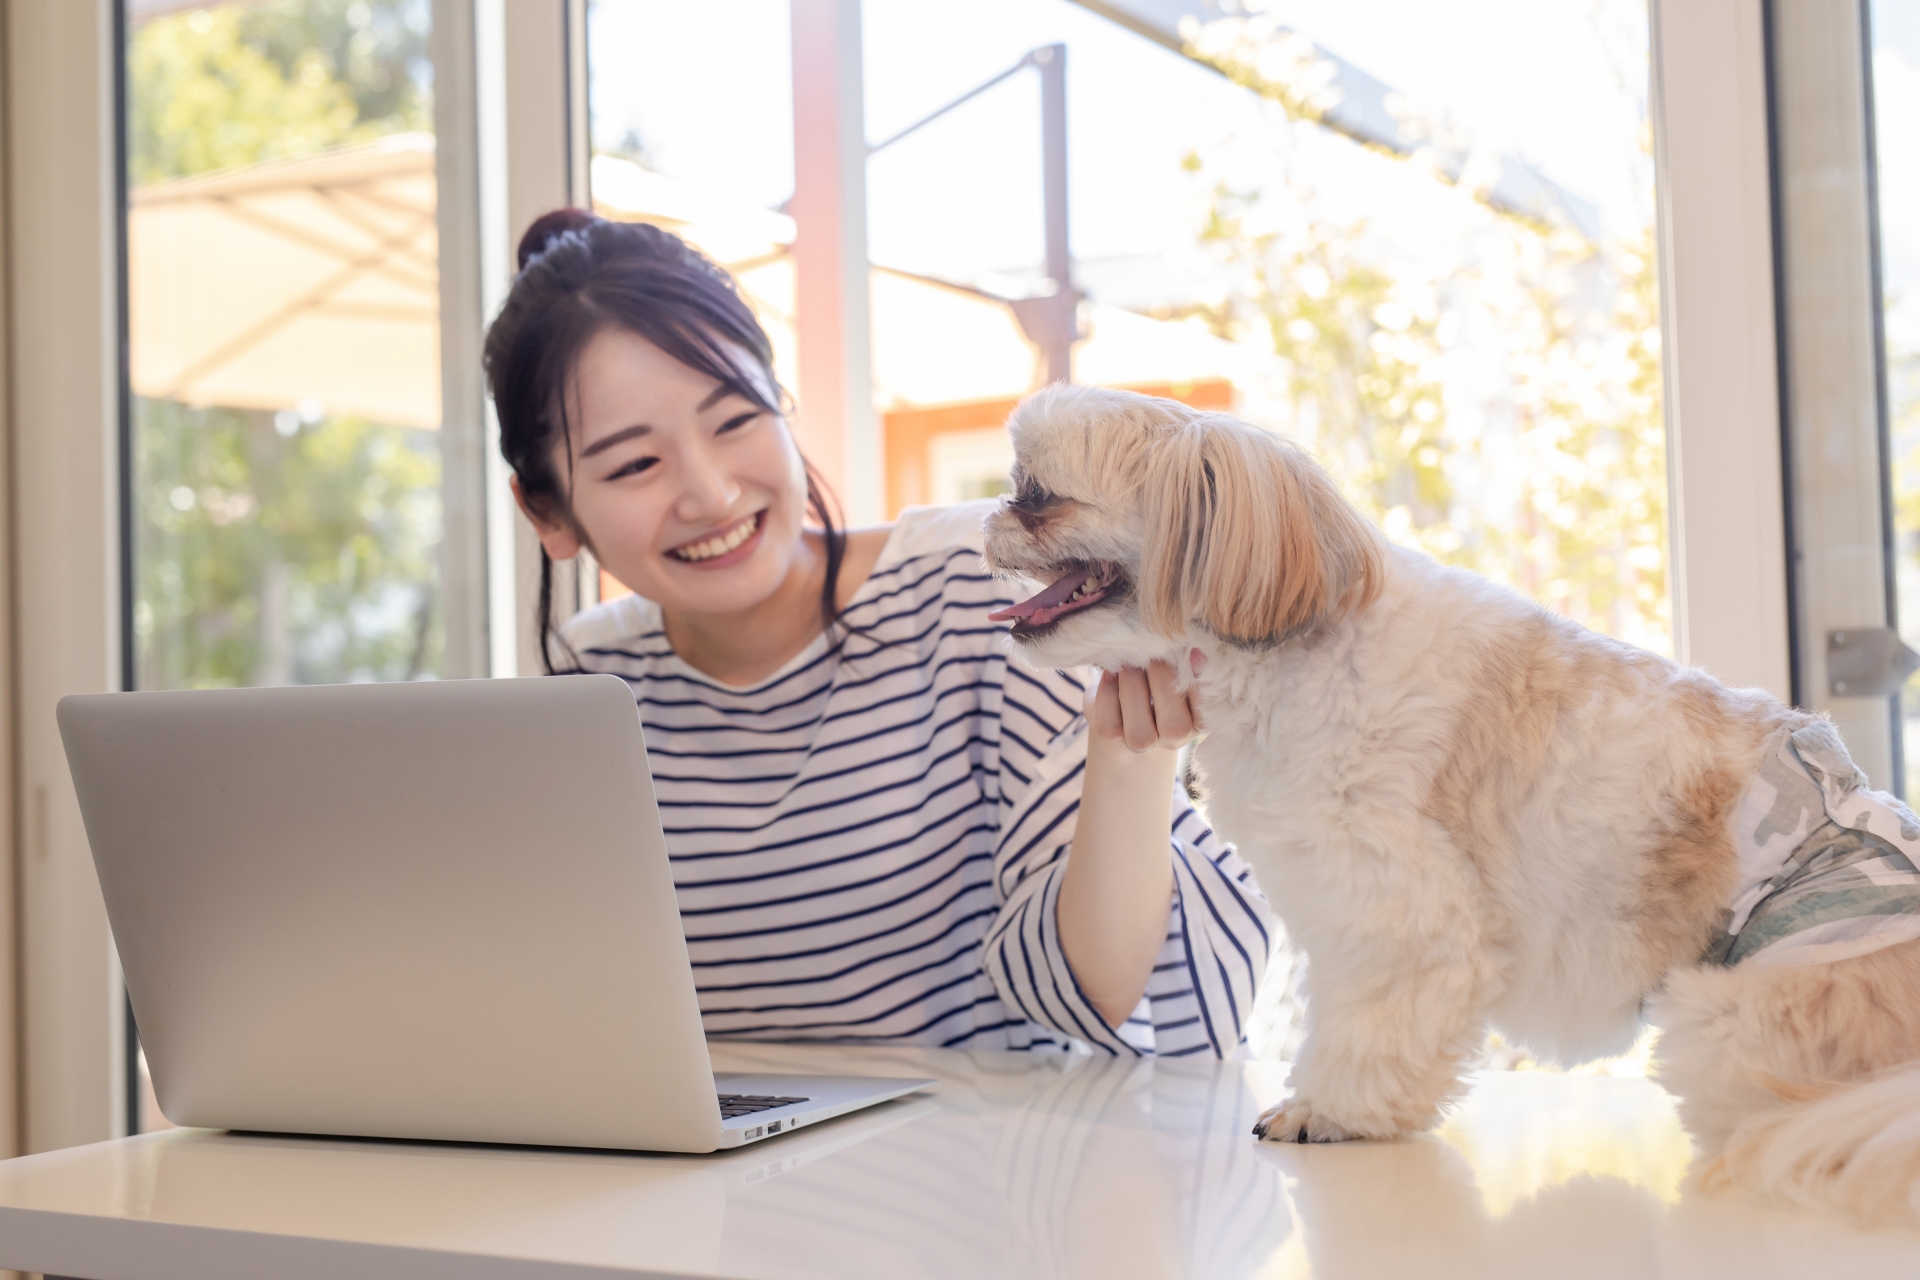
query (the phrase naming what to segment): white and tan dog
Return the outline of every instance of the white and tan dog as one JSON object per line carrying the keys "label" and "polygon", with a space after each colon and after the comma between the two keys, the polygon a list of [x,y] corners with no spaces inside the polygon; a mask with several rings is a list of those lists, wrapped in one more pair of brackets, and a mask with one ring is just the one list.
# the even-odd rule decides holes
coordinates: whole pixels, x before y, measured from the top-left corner
{"label": "white and tan dog", "polygon": [[[1736,898],[1762,899],[1785,878],[1755,880],[1754,852],[1734,837],[1744,807],[1780,795],[1832,764],[1829,794],[1843,801],[1867,796],[1826,721],[1581,628],[1484,579],[1387,544],[1301,449],[1233,419],[1123,392],[1058,387],[1029,399],[1012,418],[1017,488],[987,520],[987,554],[994,571],[1053,584],[1006,614],[1023,657],[1036,665],[1117,667],[1205,655],[1197,702],[1207,730],[1194,753],[1211,821],[1245,856],[1306,957],[1307,1036],[1292,1073],[1293,1096],[1261,1117],[1262,1137],[1299,1142],[1391,1137],[1433,1126],[1492,1027],[1562,1063],[1621,1052],[1633,1042],[1645,1012],[1661,1028],[1659,1073],[1721,1180],[1872,1217],[1920,1210],[1920,940],[1920,925],[1847,957],[1812,963],[1724,963]],[[1785,800],[1749,823],[1782,861],[1826,814],[1813,813],[1783,836],[1767,827]]]}

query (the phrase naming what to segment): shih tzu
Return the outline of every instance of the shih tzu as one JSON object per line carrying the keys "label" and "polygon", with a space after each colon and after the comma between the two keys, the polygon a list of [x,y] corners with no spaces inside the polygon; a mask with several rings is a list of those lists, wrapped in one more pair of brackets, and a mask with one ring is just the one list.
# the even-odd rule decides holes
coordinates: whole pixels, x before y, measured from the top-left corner
{"label": "shih tzu", "polygon": [[1709,1161],[1706,1177],[1868,1217],[1920,1213],[1920,821],[1894,798],[1870,790],[1826,720],[1582,628],[1487,580],[1387,544],[1301,448],[1226,416],[1123,392],[1059,386],[1030,398],[1012,417],[1016,486],[986,523],[991,568],[1050,585],[1005,613],[1017,648],[1034,665],[1123,667],[1165,658],[1185,677],[1194,649],[1206,658],[1195,701],[1206,730],[1193,755],[1216,829],[1239,846],[1306,957],[1307,1036],[1292,1070],[1292,1096],[1263,1115],[1256,1132],[1271,1141],[1314,1142],[1393,1137],[1433,1126],[1493,1027],[1545,1057],[1568,1063],[1624,1051],[1646,1017],[1661,1028],[1657,1071]]}

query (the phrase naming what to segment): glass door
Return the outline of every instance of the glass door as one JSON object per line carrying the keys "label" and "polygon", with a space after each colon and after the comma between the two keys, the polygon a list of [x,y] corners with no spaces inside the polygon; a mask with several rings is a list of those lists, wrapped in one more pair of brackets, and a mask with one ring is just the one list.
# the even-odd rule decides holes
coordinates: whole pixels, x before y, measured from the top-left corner
{"label": "glass door", "polygon": [[[1920,650],[1920,5],[1911,0],[1874,0],[1869,9],[1869,72],[1878,241],[1880,335],[1885,402],[1887,485],[1891,518],[1897,629],[1906,646]],[[1899,782],[1909,800],[1920,793],[1920,680],[1908,679],[1898,695],[1897,739],[1904,762]]]}
{"label": "glass door", "polygon": [[[127,0],[122,13],[126,335],[124,539],[128,686],[161,689],[425,679],[484,671],[449,670],[445,602],[438,199],[429,0],[273,0],[185,6],[160,0]],[[164,1124],[136,1057],[129,1125],[136,1131]]]}
{"label": "glass door", "polygon": [[1838,5],[1824,0],[1777,0],[1768,6],[1770,94],[1774,110],[1773,164],[1782,408],[1786,464],[1795,702],[1830,715],[1874,786],[1911,797],[1916,783],[1920,688],[1910,678],[1920,659],[1920,437],[1915,420],[1920,360],[1914,289],[1920,282],[1920,244],[1913,231],[1920,200],[1912,177],[1920,146],[1911,118],[1920,59],[1920,7],[1907,0]]}

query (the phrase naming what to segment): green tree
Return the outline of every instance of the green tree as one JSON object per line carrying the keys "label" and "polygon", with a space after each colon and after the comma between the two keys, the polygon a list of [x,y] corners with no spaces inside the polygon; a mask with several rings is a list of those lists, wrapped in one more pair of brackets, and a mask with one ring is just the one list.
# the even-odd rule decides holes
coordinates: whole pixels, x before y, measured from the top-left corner
{"label": "green tree", "polygon": [[[439,452],[437,434],[338,416],[204,407],[140,398],[133,407],[136,625],[140,687],[160,688],[412,678],[441,671],[442,632],[435,606],[441,529]],[[129,180],[137,185],[316,152],[430,126],[425,0],[276,0],[171,13],[133,29],[127,49]]]}
{"label": "green tree", "polygon": [[136,27],[128,47],[130,181],[137,185],[273,159],[298,156],[399,131],[431,128],[431,97],[419,81],[425,34],[423,6],[315,0],[254,5],[229,4],[169,14]]}
{"label": "green tree", "polygon": [[[1311,196],[1296,182],[1285,196],[1295,215],[1285,226],[1262,226],[1254,216],[1262,194],[1215,184],[1200,239],[1236,270],[1239,287],[1225,303],[1204,309],[1215,331],[1234,340],[1263,340],[1285,359],[1297,430],[1367,513],[1401,539],[1442,557],[1458,549],[1458,537],[1450,520],[1455,496],[1444,466],[1442,386],[1431,371],[1439,350],[1435,335],[1437,312],[1432,292],[1398,282],[1365,252],[1365,223],[1337,224],[1314,213]],[[1189,156],[1188,168],[1200,169],[1198,156]]]}
{"label": "green tree", "polygon": [[[1509,356],[1526,486],[1513,523],[1508,554],[1512,581],[1543,602],[1593,628],[1659,649],[1671,645],[1671,614],[1667,578],[1666,434],[1662,412],[1654,230],[1649,224],[1635,242],[1599,251],[1562,235],[1519,229],[1526,250],[1517,273],[1523,311]],[[1608,285],[1613,302],[1605,310],[1582,312],[1571,304],[1576,269]]]}
{"label": "green tree", "polygon": [[135,407],[140,589],[135,611],[142,688],[164,688],[409,679],[439,670],[441,634],[432,617],[440,527],[440,462],[433,434],[338,417],[307,423],[286,415],[143,399]]}
{"label": "green tree", "polygon": [[[1671,625],[1666,573],[1666,439],[1661,411],[1654,231],[1650,222],[1627,244],[1596,246],[1568,229],[1486,208],[1482,240],[1445,279],[1399,278],[1363,221],[1329,216],[1305,175],[1288,171],[1281,189],[1266,193],[1211,184],[1201,238],[1232,271],[1237,285],[1225,303],[1201,310],[1223,337],[1270,342],[1287,366],[1294,431],[1310,443],[1355,500],[1396,540],[1510,584],[1586,625],[1656,649],[1671,648]],[[1186,27],[1187,52],[1280,106],[1290,129],[1318,128],[1335,100],[1332,69],[1308,40],[1263,12]],[[1440,319],[1472,314],[1501,336],[1508,384],[1501,434],[1470,436],[1454,428]],[[1466,148],[1444,117],[1408,118],[1404,122],[1444,154]],[[1512,474],[1511,485],[1488,486],[1488,475]],[[1203,176],[1207,165],[1196,154],[1187,167]],[[1446,165],[1424,166],[1444,178]]]}

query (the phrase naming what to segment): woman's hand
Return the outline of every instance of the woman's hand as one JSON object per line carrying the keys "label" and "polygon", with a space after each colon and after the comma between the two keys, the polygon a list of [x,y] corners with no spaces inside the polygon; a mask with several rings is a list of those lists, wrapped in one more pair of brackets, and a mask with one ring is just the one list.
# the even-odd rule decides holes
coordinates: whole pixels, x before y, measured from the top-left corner
{"label": "woman's hand", "polygon": [[[1117,673],[1102,670],[1098,685],[1089,698],[1088,717],[1092,732],[1101,738],[1123,742],[1131,752],[1142,753],[1157,747],[1178,749],[1202,727],[1192,701],[1192,686],[1184,693],[1175,690],[1176,672],[1172,663],[1154,659],[1146,668],[1128,667]],[[1204,669],[1205,657],[1197,648],[1188,657],[1196,677]]]}
{"label": "woman's hand", "polygon": [[[1118,1028],[1139,1004],[1166,936],[1173,888],[1173,867],[1169,844],[1176,749],[1201,727],[1189,695],[1174,691],[1175,669],[1169,662],[1155,662],[1146,667],[1104,673],[1086,698],[1090,735],[1076,828],[1058,899],[1057,918],[1062,948],[1081,988],[1110,1026]],[[1197,676],[1205,661],[1196,649],[1188,658]]]}

